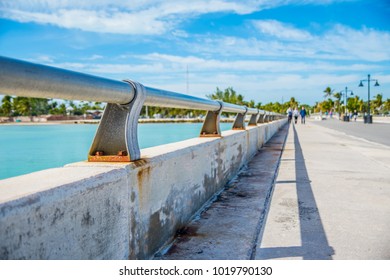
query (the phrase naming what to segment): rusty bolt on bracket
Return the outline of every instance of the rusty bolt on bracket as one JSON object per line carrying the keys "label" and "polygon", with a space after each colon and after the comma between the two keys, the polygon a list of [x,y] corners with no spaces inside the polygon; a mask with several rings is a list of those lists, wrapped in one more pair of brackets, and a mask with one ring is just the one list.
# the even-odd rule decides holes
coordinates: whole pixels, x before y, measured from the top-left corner
{"label": "rusty bolt on bracket", "polygon": [[123,150],[119,150],[121,151],[118,151],[117,156],[127,156],[128,155],[127,151]]}

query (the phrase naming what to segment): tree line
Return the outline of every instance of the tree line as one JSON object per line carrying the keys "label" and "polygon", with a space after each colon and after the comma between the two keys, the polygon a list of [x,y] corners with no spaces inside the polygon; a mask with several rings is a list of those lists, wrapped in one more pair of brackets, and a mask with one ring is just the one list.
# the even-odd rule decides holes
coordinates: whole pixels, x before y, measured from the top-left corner
{"label": "tree line", "polygon": [[81,102],[77,103],[73,101],[58,101],[51,99],[40,98],[20,97],[21,96],[14,97],[7,95],[3,97],[0,108],[0,116],[12,117],[23,116],[30,116],[53,115],[65,115],[69,114],[76,115],[81,115],[85,114],[89,110],[102,110],[104,106],[102,103],[98,102],[93,103],[89,102]]}
{"label": "tree line", "polygon": [[[7,95],[2,98],[0,109],[0,116],[12,117],[23,116],[59,115],[83,115],[89,110],[102,110],[104,107],[104,103],[95,102],[95,103],[88,102],[60,101],[42,98],[19,97],[14,97]],[[252,100],[246,101],[244,95],[238,93],[231,87],[222,90],[217,87],[215,92],[205,96],[213,100],[219,100],[234,104],[246,106],[250,108],[256,108],[283,114],[284,114],[290,106],[292,108],[304,105],[308,112],[311,108],[309,105],[301,104],[292,96],[287,102],[282,103],[276,102],[272,102],[265,104]],[[172,108],[166,108],[151,106],[144,106],[141,112],[141,117],[166,117],[170,118],[185,117],[199,117],[206,113],[201,110],[195,110]],[[224,116],[229,116],[235,114],[223,113]]]}
{"label": "tree line", "polygon": [[[321,102],[317,102],[314,106],[314,112],[327,112],[334,111],[340,114],[344,113],[345,111],[350,112],[359,112],[361,113],[368,112],[368,102],[363,100],[359,96],[348,93],[336,92],[330,87],[326,87],[324,91],[324,100]],[[383,100],[383,94],[376,94],[370,102],[370,111],[374,114],[388,114],[390,111],[390,99]],[[347,98],[344,96],[347,95]]]}
{"label": "tree line", "polygon": [[312,107],[306,104],[302,104],[293,97],[292,97],[287,101],[282,103],[276,102],[272,102],[264,104],[260,102],[256,103],[254,100],[246,101],[244,96],[236,93],[232,87],[229,87],[223,91],[217,88],[215,93],[207,96],[208,98],[216,100],[221,100],[225,102],[246,106],[250,108],[255,108],[278,113],[285,114],[288,108],[291,107],[292,109],[304,106],[309,113]]}

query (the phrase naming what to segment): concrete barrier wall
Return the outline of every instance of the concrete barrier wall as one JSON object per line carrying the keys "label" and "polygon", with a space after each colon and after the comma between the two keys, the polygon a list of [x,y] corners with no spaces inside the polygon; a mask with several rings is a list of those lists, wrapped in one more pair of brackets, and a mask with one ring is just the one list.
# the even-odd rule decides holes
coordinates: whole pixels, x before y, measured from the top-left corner
{"label": "concrete barrier wall", "polygon": [[286,121],[286,119],[251,127],[244,131],[225,131],[222,138],[197,138],[142,150],[142,159],[132,163],[91,163],[81,162],[0,181],[0,259],[147,259],[173,238],[178,229],[186,225],[197,211],[235,175],[238,171],[256,152]]}

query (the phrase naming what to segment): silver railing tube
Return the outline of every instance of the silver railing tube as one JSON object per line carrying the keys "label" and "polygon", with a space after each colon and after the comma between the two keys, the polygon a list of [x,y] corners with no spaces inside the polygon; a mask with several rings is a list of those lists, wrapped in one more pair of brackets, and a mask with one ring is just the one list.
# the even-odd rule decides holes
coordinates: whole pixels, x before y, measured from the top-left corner
{"label": "silver railing tube", "polygon": [[[53,98],[73,100],[94,101],[121,104],[127,104],[133,100],[134,96],[134,88],[126,82],[113,80],[77,72],[23,61],[0,56],[0,94],[14,95],[19,96],[45,98]],[[149,87],[145,87],[146,98],[144,105],[175,108],[205,110],[208,111],[217,111],[221,109],[221,103],[217,101],[192,96]],[[244,106],[223,102],[223,112],[238,113],[257,114],[257,109],[247,108]]]}
{"label": "silver railing tube", "polygon": [[220,110],[221,106],[219,102],[212,100],[186,95],[168,91],[145,87],[146,95],[145,105],[153,106],[174,108],[189,109],[194,109],[212,111],[216,111]]}
{"label": "silver railing tube", "polygon": [[42,98],[51,98],[105,102],[109,103],[106,107],[90,149],[88,161],[130,161],[140,159],[141,155],[138,143],[137,127],[140,114],[143,105],[174,108],[206,110],[207,112],[201,131],[200,136],[205,137],[221,137],[220,122],[221,112],[237,113],[232,129],[245,130],[245,119],[247,114],[251,115],[249,126],[274,120],[277,114],[244,106],[167,91],[144,86],[137,82],[129,80],[123,81],[118,81],[43,65],[36,64],[0,56],[0,94]]}
{"label": "silver railing tube", "polygon": [[79,100],[105,102],[111,103],[124,104],[130,103],[134,96],[134,89],[128,83],[94,76],[67,70],[27,62],[8,58],[0,56],[0,94],[4,94],[29,97],[46,98],[53,98],[73,100]]}
{"label": "silver railing tube", "polygon": [[255,108],[248,108],[247,114],[258,114],[259,110]]}
{"label": "silver railing tube", "polygon": [[224,112],[237,113],[245,113],[247,110],[245,106],[242,106],[234,104],[223,102],[223,110]]}

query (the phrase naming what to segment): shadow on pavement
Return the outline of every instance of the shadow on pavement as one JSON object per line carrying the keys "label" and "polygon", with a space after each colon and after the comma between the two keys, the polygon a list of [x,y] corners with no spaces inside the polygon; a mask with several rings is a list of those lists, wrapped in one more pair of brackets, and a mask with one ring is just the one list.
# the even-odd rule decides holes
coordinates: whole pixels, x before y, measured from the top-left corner
{"label": "shadow on pavement", "polygon": [[[321,219],[320,215],[313,192],[310,179],[309,178],[298,135],[294,125],[292,126],[294,132],[295,154],[295,171],[296,181],[288,181],[288,183],[295,182],[298,200],[299,218],[300,226],[301,246],[282,247],[260,248],[258,255],[261,259],[283,258],[294,257],[302,257],[303,259],[314,260],[331,260],[334,253],[333,248],[329,245]],[[279,182],[277,183],[286,183],[287,181]]]}

